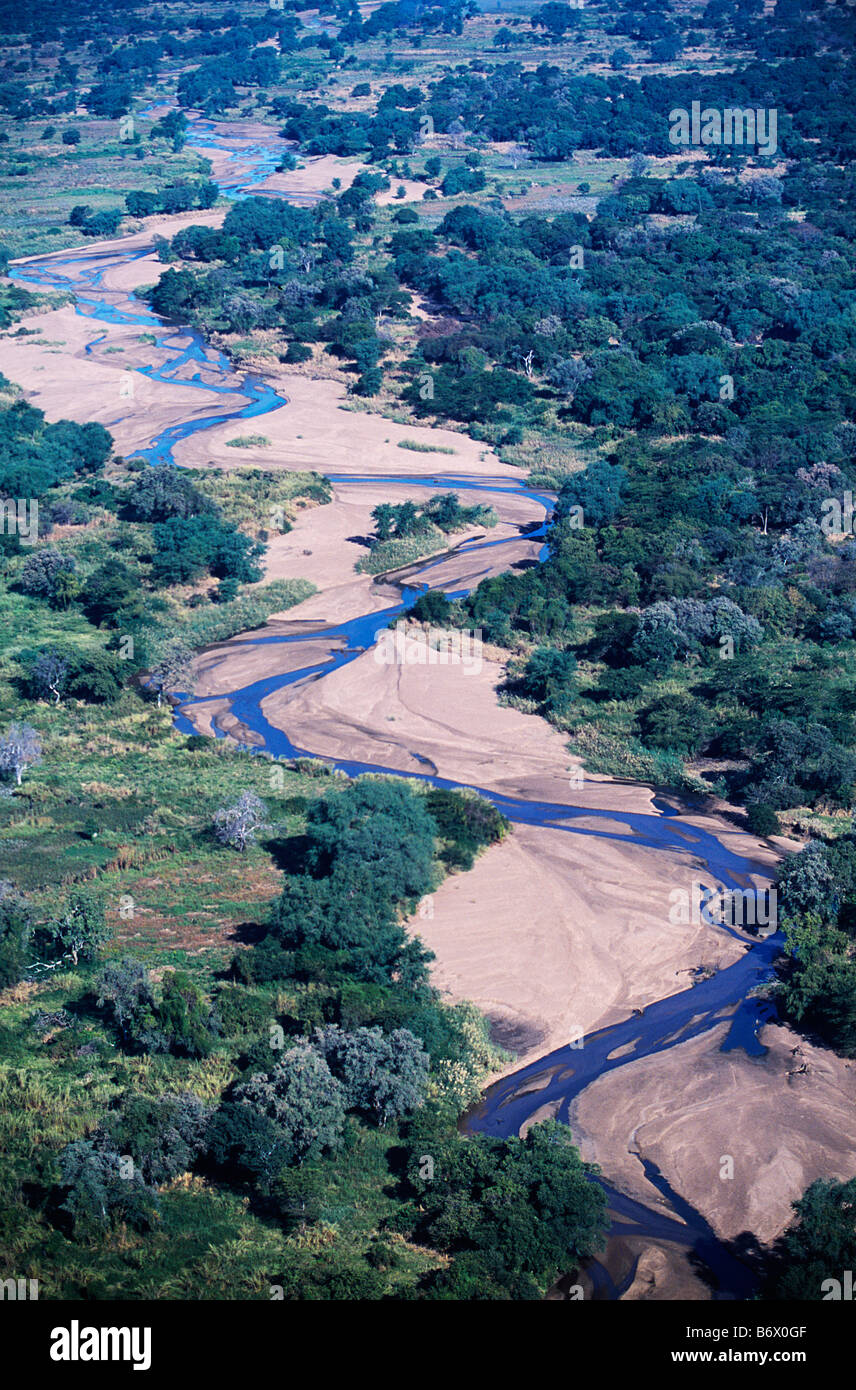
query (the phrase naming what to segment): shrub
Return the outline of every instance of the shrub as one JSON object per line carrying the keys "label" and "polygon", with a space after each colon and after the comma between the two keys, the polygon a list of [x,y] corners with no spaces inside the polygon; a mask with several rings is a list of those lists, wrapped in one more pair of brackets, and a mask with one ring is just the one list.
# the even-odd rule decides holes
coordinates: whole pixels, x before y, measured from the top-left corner
{"label": "shrub", "polygon": [[288,346],[287,350],[282,359],[285,363],[292,364],[298,364],[312,359],[312,349],[306,344],[299,342],[291,342]]}
{"label": "shrub", "polygon": [[29,948],[33,928],[31,911],[25,898],[16,891],[9,881],[0,881],[0,989],[19,983],[23,976],[29,957]]}
{"label": "shrub", "polygon": [[763,838],[779,834],[781,827],[777,816],[773,808],[768,803],[752,802],[747,805],[747,822],[749,830],[754,834]]}
{"label": "shrub", "polygon": [[127,1095],[117,1110],[108,1113],[101,1122],[95,1136],[96,1142],[106,1150],[131,1156],[144,1181],[155,1186],[168,1182],[190,1169],[205,1147],[211,1111],[198,1097],[189,1093],[156,1097]]}
{"label": "shrub", "polygon": [[68,581],[74,573],[76,566],[73,557],[64,555],[54,547],[48,546],[35,551],[27,557],[18,581],[19,586],[24,593],[43,598],[57,606],[66,606],[73,591]]}
{"label": "shrub", "polygon": [[160,1001],[156,998],[148,973],[140,962],[127,958],[106,965],[96,984],[97,1002],[115,1028],[123,1045],[132,1051],[175,1054],[192,1057],[207,1056],[213,1044],[213,1027],[216,1023],[208,999],[184,971],[174,971],[165,977]]}
{"label": "shrub", "polygon": [[121,683],[126,671],[119,655],[103,650],[84,652],[68,646],[59,645],[44,648],[22,657],[25,670],[24,687],[30,698],[59,704],[67,695],[89,703],[112,704],[119,698],[122,688]]}

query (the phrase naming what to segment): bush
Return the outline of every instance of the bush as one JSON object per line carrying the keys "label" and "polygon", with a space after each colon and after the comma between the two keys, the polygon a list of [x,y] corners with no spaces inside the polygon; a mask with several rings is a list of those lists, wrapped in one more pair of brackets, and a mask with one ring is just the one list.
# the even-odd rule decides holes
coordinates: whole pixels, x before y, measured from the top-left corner
{"label": "bush", "polygon": [[124,1046],[131,1051],[174,1054],[192,1057],[207,1056],[213,1044],[212,1029],[215,1021],[207,998],[184,971],[174,971],[165,977],[160,1001],[156,997],[147,971],[139,961],[127,958],[107,964],[95,986],[98,1006],[103,1008]]}
{"label": "bush", "polygon": [[312,349],[307,345],[303,343],[294,341],[289,344],[286,352],[281,360],[289,364],[298,364],[312,359]]}
{"label": "bush", "polygon": [[105,1150],[131,1156],[144,1181],[155,1186],[168,1182],[188,1171],[205,1147],[211,1110],[192,1093],[154,1097],[131,1095],[124,1098],[120,1108],[107,1114],[101,1122],[95,1135],[96,1143]]}
{"label": "bush", "polygon": [[191,516],[214,515],[217,510],[213,503],[198,490],[186,474],[168,464],[158,464],[142,473],[125,497],[125,509],[130,518],[146,522],[162,522],[174,517],[187,518]]}
{"label": "bush", "polygon": [[419,621],[440,626],[448,624],[452,604],[441,590],[426,590],[409,610],[410,616]]}
{"label": "bush", "polygon": [[287,1161],[289,1150],[288,1137],[268,1116],[245,1104],[226,1101],[212,1118],[208,1134],[208,1152],[214,1163],[231,1175],[259,1182],[263,1188],[268,1188]]}
{"label": "bush", "polygon": [[446,865],[464,869],[471,868],[479,851],[487,845],[500,841],[508,831],[508,822],[492,803],[475,793],[454,791],[445,789],[432,789],[427,795],[426,799],[431,816],[444,843],[441,856]]}
{"label": "bush", "polygon": [[538,647],[532,652],[515,684],[516,689],[523,695],[539,702],[558,712],[564,711],[576,693],[576,678],[577,662],[573,653],[561,651],[551,647]]}
{"label": "bush", "polygon": [[73,557],[64,555],[54,547],[47,546],[33,552],[27,557],[18,580],[19,587],[26,594],[43,598],[55,606],[65,607],[76,591],[70,581],[76,567]]}
{"label": "bush", "polygon": [[407,1029],[397,1029],[387,1035],[380,1027],[360,1028],[348,1033],[334,1023],[315,1031],[315,1044],[323,1054],[334,1076],[339,1078],[344,1086],[347,1106],[369,1112],[379,1124],[383,1125],[418,1108],[424,1101],[428,1080],[428,1056],[418,1038]]}
{"label": "bush", "polygon": [[48,700],[58,705],[67,695],[93,704],[114,704],[121,694],[123,677],[130,673],[118,654],[102,650],[81,651],[72,647],[55,645],[22,656],[25,672],[23,684],[28,697],[35,700]]}
{"label": "bush", "polygon": [[756,802],[752,802],[747,805],[747,824],[750,831],[761,838],[779,834],[781,827],[777,816],[774,810],[769,804]]}

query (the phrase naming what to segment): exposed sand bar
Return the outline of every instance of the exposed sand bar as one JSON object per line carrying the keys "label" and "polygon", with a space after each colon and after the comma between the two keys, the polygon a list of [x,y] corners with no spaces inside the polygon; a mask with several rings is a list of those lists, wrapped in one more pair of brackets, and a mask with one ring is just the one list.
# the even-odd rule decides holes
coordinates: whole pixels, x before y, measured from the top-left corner
{"label": "exposed sand bar", "polygon": [[791,1217],[790,1204],[816,1178],[850,1179],[856,1171],[856,1064],[809,1043],[784,1026],[769,1024],[762,1030],[768,1056],[750,1059],[743,1051],[719,1052],[724,1026],[658,1055],[631,1062],[617,1072],[601,1076],[581,1094],[571,1109],[571,1123],[585,1157],[601,1163],[613,1183],[648,1205],[663,1206],[661,1195],[645,1178],[640,1157],[651,1159],[673,1187],[704,1215],[719,1235],[729,1240],[750,1231],[763,1242],[776,1238]]}

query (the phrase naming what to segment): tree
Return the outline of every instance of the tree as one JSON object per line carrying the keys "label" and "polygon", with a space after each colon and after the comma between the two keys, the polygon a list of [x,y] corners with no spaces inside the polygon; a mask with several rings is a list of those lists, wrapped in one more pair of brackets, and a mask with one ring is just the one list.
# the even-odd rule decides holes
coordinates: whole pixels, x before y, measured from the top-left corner
{"label": "tree", "polygon": [[31,910],[25,898],[17,892],[11,882],[0,879],[0,989],[18,983],[23,976],[28,962],[33,926]]}
{"label": "tree", "polygon": [[73,557],[64,555],[54,547],[48,546],[35,551],[27,557],[18,580],[20,587],[25,594],[46,598],[54,606],[67,606],[68,590],[61,587],[62,575],[73,575],[77,565]]}
{"label": "tree", "polygon": [[421,897],[433,884],[434,826],[423,800],[398,780],[368,777],[350,783],[343,791],[333,793],[311,806],[307,818],[307,864],[311,872],[319,874],[367,870],[374,880],[377,893],[391,903]]}
{"label": "tree", "polygon": [[108,1113],[100,1123],[94,1137],[99,1146],[132,1157],[145,1182],[158,1187],[188,1171],[205,1147],[211,1111],[197,1096],[187,1093],[154,1097],[131,1094],[125,1096],[119,1108]]}
{"label": "tree", "polygon": [[212,1117],[208,1133],[208,1151],[215,1164],[227,1170],[237,1170],[238,1175],[259,1182],[266,1192],[291,1156],[290,1143],[286,1132],[265,1114],[260,1113],[249,1105],[227,1100]]}
{"label": "tree", "polygon": [[201,1057],[208,1055],[213,1044],[212,1023],[216,1022],[213,1017],[210,1002],[202,990],[185,971],[173,970],[164,977],[161,1000],[157,1010],[158,1022],[166,1040],[168,1050],[180,1056]]}
{"label": "tree", "polygon": [[657,670],[664,670],[672,664],[680,653],[687,651],[686,635],[678,626],[674,609],[664,602],[658,602],[645,609],[641,615],[638,628],[631,645],[631,653],[634,660]]}
{"label": "tree", "polygon": [[42,745],[40,735],[30,724],[12,722],[0,740],[0,775],[14,774],[16,785],[21,786],[24,773],[28,768],[41,762]]}
{"label": "tree", "polygon": [[213,1042],[212,1025],[216,1026],[208,998],[184,971],[174,970],[165,976],[159,1001],[155,994],[148,973],[140,962],[126,958],[108,964],[101,973],[96,986],[98,1006],[105,1009],[123,1044],[132,1050],[155,1053],[171,1052],[179,1056],[200,1057],[208,1055]]}
{"label": "tree", "polygon": [[[409,1174],[416,1196],[412,1207],[403,1211],[397,1221],[433,1247],[469,1261],[478,1251],[477,1269],[489,1262],[501,1284],[528,1275],[536,1289],[545,1290],[560,1275],[600,1248],[606,1236],[606,1195],[590,1178],[596,1170],[582,1162],[567,1127],[553,1120],[530,1127],[525,1139],[496,1140],[478,1134],[464,1141],[430,1139],[431,1149],[420,1134],[417,1115]],[[419,1175],[419,1155],[429,1150],[435,1159],[433,1180],[427,1181]]]}
{"label": "tree", "polygon": [[148,972],[140,961],[128,957],[110,962],[102,969],[95,986],[97,1007],[104,1009],[117,1031],[122,1042],[127,1045],[135,1045],[141,1036],[146,1040],[156,1027],[155,999]]}
{"label": "tree", "polygon": [[93,214],[87,218],[82,228],[86,235],[98,238],[106,238],[115,236],[121,223],[122,209],[104,209]]}
{"label": "tree", "polygon": [[267,808],[255,792],[246,789],[231,807],[218,809],[214,818],[214,832],[219,842],[243,852],[249,845],[254,843],[259,827],[264,824],[267,814]]}
{"label": "tree", "polygon": [[428,1080],[429,1059],[419,1038],[404,1027],[386,1035],[379,1027],[359,1028],[350,1033],[333,1024],[315,1031],[315,1040],[333,1072],[344,1084],[348,1105],[372,1113],[378,1122],[383,1125],[418,1108],[424,1101]]}
{"label": "tree", "polygon": [[712,723],[706,707],[703,702],[686,694],[666,695],[655,701],[642,713],[641,720],[643,736],[647,746],[667,748],[688,754],[696,753],[708,743],[713,733]]}
{"label": "tree", "polygon": [[530,23],[535,27],[545,28],[557,43],[569,29],[579,27],[581,20],[580,12],[569,5],[558,0],[547,0],[549,1],[533,12]]}
{"label": "tree", "polygon": [[541,646],[535,649],[528,659],[516,684],[522,694],[547,705],[558,712],[567,707],[576,692],[576,678],[577,663],[573,652],[564,652],[552,647]]}
{"label": "tree", "polygon": [[595,460],[585,470],[573,475],[563,484],[558,497],[554,514],[556,520],[561,520],[571,515],[573,508],[580,508],[582,513],[582,523],[587,526],[598,527],[608,525],[617,515],[620,505],[621,491],[626,479],[625,470],[619,465],[612,465],[604,460]]}
{"label": "tree", "polygon": [[451,603],[443,592],[439,590],[426,590],[417,600],[410,610],[410,615],[420,621],[440,625],[449,625]]}
{"label": "tree", "polygon": [[149,673],[147,684],[157,692],[157,706],[161,706],[164,691],[179,689],[186,694],[192,693],[195,687],[195,653],[181,638],[175,638],[164,647],[159,658]]}
{"label": "tree", "polygon": [[161,137],[170,141],[174,152],[180,152],[186,140],[186,133],[189,123],[183,112],[172,109],[153,126],[149,136],[150,141]]}
{"label": "tree", "polygon": [[125,203],[128,213],[134,217],[144,217],[153,215],[160,210],[160,201],[156,193],[151,192],[134,190],[125,195]]}
{"label": "tree", "polygon": [[30,690],[36,699],[50,699],[56,705],[60,704],[66,689],[70,668],[69,660],[55,649],[44,649],[35,655],[29,668],[28,679]]}
{"label": "tree", "polygon": [[308,979],[339,979],[349,974],[380,985],[395,982],[399,987],[417,992],[426,984],[429,955],[418,940],[409,938],[398,916],[397,903],[389,894],[388,886],[370,866],[344,860],[327,876],[294,875],[286,879],[281,896],[272,911],[271,934],[279,946],[295,953],[287,963],[280,955],[278,969]]}
{"label": "tree", "polygon": [[263,574],[256,562],[263,552],[263,546],[224,524],[214,515],[183,517],[174,516],[152,527],[156,550],[152,567],[152,578],[164,585],[190,582],[207,570],[219,577],[233,577],[240,582],[256,582]]}
{"label": "tree", "polygon": [[113,1226],[121,1222],[139,1231],[149,1230],[154,1223],[158,1210],[157,1196],[144,1182],[140,1174],[135,1171],[126,1175],[126,1162],[118,1152],[99,1148],[92,1139],[72,1141],[62,1150],[59,1159],[63,1197],[61,1208],[71,1219],[75,1232],[84,1234]]}
{"label": "tree", "polygon": [[185,472],[166,463],[162,463],[151,467],[146,467],[127,494],[125,506],[133,519],[149,522],[164,521],[172,517],[186,518],[195,515],[216,514],[217,509],[213,502],[201,493]]}
{"label": "tree", "polygon": [[26,672],[25,684],[30,698],[50,700],[57,705],[67,695],[92,703],[113,703],[120,696],[124,671],[120,657],[112,652],[94,649],[88,651],[72,647],[51,646],[21,656]]}
{"label": "tree", "polygon": [[110,119],[117,119],[128,110],[132,97],[132,83],[128,80],[119,80],[111,79],[92,87],[84,99],[84,104],[93,115]]}
{"label": "tree", "polygon": [[98,472],[111,456],[113,448],[112,436],[101,424],[91,421],[83,425],[67,420],[60,420],[45,427],[42,436],[43,443],[75,474],[89,474]]}
{"label": "tree", "polygon": [[852,937],[835,925],[827,925],[817,912],[807,912],[797,919],[788,915],[786,909],[784,917],[786,952],[789,960],[777,989],[777,996],[786,1014],[797,1023],[812,1030],[843,1056],[856,1056],[856,965]]}
{"label": "tree", "polygon": [[86,583],[83,597],[87,613],[95,623],[115,626],[129,618],[142,615],[139,581],[122,560],[114,556],[104,562],[93,571]]}
{"label": "tree", "polygon": [[810,1185],[799,1199],[792,1204],[796,1219],[780,1239],[775,1248],[776,1262],[772,1279],[765,1293],[765,1297],[787,1301],[799,1300],[822,1301],[830,1291],[826,1281],[831,1279],[841,1281],[844,1271],[856,1268],[856,1178],[841,1183],[830,1180],[817,1180]]}
{"label": "tree", "polygon": [[273,1121],[283,1139],[285,1161],[297,1164],[340,1145],[345,1115],[345,1091],[340,1081],[335,1078],[323,1057],[307,1043],[287,1049],[271,1072],[258,1074],[235,1086],[234,1097],[236,1101]]}
{"label": "tree", "polygon": [[57,917],[39,928],[39,944],[44,954],[50,959],[69,957],[74,965],[95,958],[101,945],[109,938],[110,932],[105,922],[103,906],[99,898],[90,890],[81,888],[71,895],[66,904]]}
{"label": "tree", "polygon": [[785,859],[779,868],[778,889],[783,918],[800,926],[812,915],[837,923],[844,903],[853,903],[856,896],[856,845],[850,840],[844,841],[841,846],[827,844],[818,839],[811,841],[798,853]]}
{"label": "tree", "polygon": [[746,809],[747,825],[751,833],[763,838],[781,833],[781,826],[773,808],[766,803],[754,801],[748,803]]}
{"label": "tree", "polygon": [[395,520],[396,508],[391,503],[381,503],[374,508],[371,515],[375,525],[375,535],[378,541],[382,542],[392,537]]}

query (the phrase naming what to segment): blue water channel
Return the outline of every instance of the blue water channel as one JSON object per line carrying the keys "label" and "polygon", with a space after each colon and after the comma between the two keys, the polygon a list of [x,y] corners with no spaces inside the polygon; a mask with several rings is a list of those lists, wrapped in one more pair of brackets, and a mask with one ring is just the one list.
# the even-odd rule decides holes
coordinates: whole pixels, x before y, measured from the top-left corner
{"label": "blue water channel", "polygon": [[[756,1034],[773,1013],[770,1004],[754,994],[770,980],[783,938],[777,933],[750,945],[740,960],[699,983],[534,1062],[495,1083],[464,1122],[468,1131],[503,1137],[514,1135],[535,1111],[549,1104],[564,1121],[574,1100],[592,1081],[639,1059],[659,1054],[720,1025],[727,1025],[722,1051],[740,1048],[760,1063],[766,1051]],[[174,463],[173,449],[179,441],[228,421],[254,418],[287,406],[287,400],[258,375],[239,373],[192,328],[166,324],[133,294],[101,293],[105,270],[151,254],[152,244],[126,251],[116,243],[11,266],[13,279],[42,289],[71,291],[77,313],[96,322],[134,326],[154,335],[166,362],[135,369],[155,382],[199,390],[214,403],[219,395],[241,399],[239,407],[194,417],[165,428],[135,453],[153,463]],[[763,867],[730,851],[713,834],[681,820],[679,809],[660,796],[650,814],[605,810],[510,797],[485,788],[474,787],[514,823],[548,827],[570,834],[606,839],[683,854],[694,871],[724,889],[744,889]],[[316,756],[266,720],[261,705],[273,693],[303,681],[318,680],[372,648],[381,632],[406,611],[430,585],[430,571],[445,562],[443,555],[419,566],[419,584],[403,585],[398,604],[321,630],[247,638],[252,646],[296,644],[321,637],[342,643],[326,660],[261,679],[219,697],[264,750],[276,757]],[[647,1160],[640,1160],[650,1181],[660,1191],[672,1214],[651,1209],[602,1182],[608,1197],[613,1236],[636,1235],[673,1242],[689,1249],[710,1277],[716,1298],[742,1298],[752,1295],[754,1276]],[[446,471],[421,476],[329,475],[332,481],[355,485],[394,482],[458,492],[512,493],[530,498],[542,508],[545,521],[525,534],[532,540],[544,537],[553,497],[504,478],[469,479]],[[235,147],[232,157],[251,167],[220,186],[228,197],[248,196],[271,172],[281,157],[282,141],[276,149]],[[444,788],[470,787],[428,772],[411,774],[377,763],[340,759],[333,765],[351,777],[370,772],[407,777]],[[234,136],[220,135],[216,123],[193,118],[187,143],[232,151]],[[598,1297],[618,1297],[630,1278],[617,1287],[603,1265],[594,1260],[589,1271]],[[185,710],[205,702],[184,696],[174,717],[178,730],[195,732]],[[477,553],[509,544],[509,540],[476,539],[460,547],[457,553]],[[747,939],[730,927],[712,921],[711,929]],[[102,333],[87,344],[87,353],[98,349]]]}

